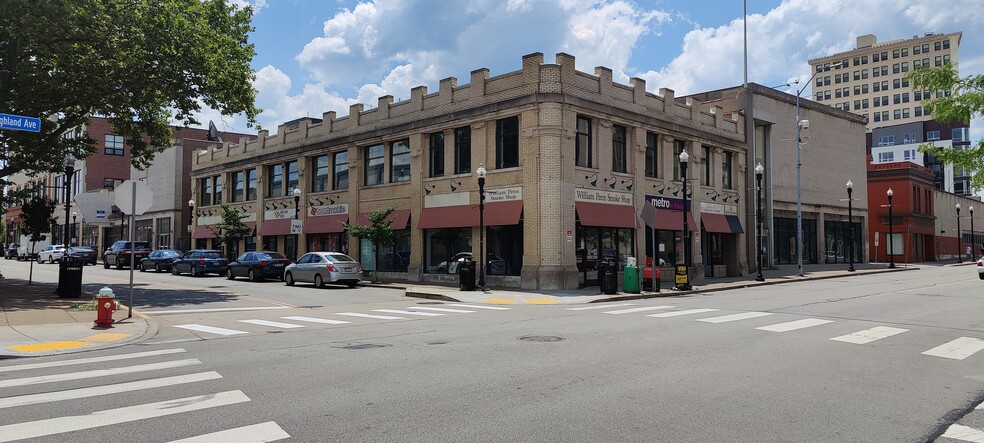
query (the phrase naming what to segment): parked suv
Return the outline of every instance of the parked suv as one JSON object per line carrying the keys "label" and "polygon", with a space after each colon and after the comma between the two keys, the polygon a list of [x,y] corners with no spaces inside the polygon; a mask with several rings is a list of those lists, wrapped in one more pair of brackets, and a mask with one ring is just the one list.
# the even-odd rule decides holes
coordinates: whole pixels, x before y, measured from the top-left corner
{"label": "parked suv", "polygon": [[123,241],[117,241],[109,248],[104,253],[103,258],[104,268],[108,269],[111,265],[116,267],[116,269],[121,269],[125,266],[129,266],[131,262],[131,254],[133,263],[138,264],[151,252],[151,248],[148,242],[139,241],[135,242]]}
{"label": "parked suv", "polygon": [[42,251],[38,253],[37,260],[38,264],[47,262],[49,263],[53,263],[61,260],[64,255],[65,251],[65,245],[50,245],[45,247]]}

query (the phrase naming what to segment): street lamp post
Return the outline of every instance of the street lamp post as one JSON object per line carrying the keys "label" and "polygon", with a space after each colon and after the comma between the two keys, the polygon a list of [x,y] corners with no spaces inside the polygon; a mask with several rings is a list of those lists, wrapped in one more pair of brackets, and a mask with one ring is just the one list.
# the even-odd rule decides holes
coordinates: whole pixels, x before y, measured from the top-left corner
{"label": "street lamp post", "polygon": [[895,268],[894,260],[893,239],[893,224],[892,207],[893,191],[890,187],[886,193],[887,197],[889,213],[889,229],[890,227],[889,237],[886,239],[888,244],[889,256],[890,261],[889,268]]}
{"label": "street lamp post", "polygon": [[[64,161],[66,178],[65,181],[65,225],[63,243],[67,246],[69,242],[71,225],[69,223],[69,217],[71,213],[71,183],[75,165],[77,159],[71,154],[67,154]],[[66,260],[62,260],[63,264]]]}
{"label": "street lamp post", "polygon": [[189,210],[190,208],[189,215],[189,222],[188,227],[189,241],[187,250],[193,249],[193,244],[192,246],[193,241],[194,221],[194,209],[196,203],[194,199],[190,199],[188,202]]}
{"label": "street lamp post", "polygon": [[484,192],[486,170],[481,163],[476,172],[478,179],[479,190],[480,198],[479,202],[480,224],[480,233],[479,275],[478,286],[484,290],[486,285],[485,276],[485,267],[486,255],[484,249],[484,212],[485,190]]}
{"label": "street lamp post", "polygon": [[77,212],[72,211],[72,228],[71,230],[72,234],[71,243],[75,244],[74,243],[75,237],[78,233],[77,224]]}
{"label": "street lamp post", "polygon": [[756,243],[757,255],[757,275],[755,279],[757,281],[765,281],[762,271],[763,265],[762,227],[762,192],[761,185],[764,173],[764,168],[761,163],[758,163],[755,168],[757,210],[756,217],[757,239]]}
{"label": "street lamp post", "polygon": [[971,250],[971,254],[967,259],[971,260],[975,253],[976,245],[976,241],[974,225],[974,216],[973,218],[974,209],[972,205],[969,208],[971,227],[971,240],[970,244]]}
{"label": "street lamp post", "polygon": [[[301,195],[301,191],[299,187],[295,187],[292,192],[294,198],[295,208],[294,220],[299,220],[299,203]],[[297,260],[299,248],[298,241],[299,243],[299,234],[294,234],[294,241],[293,260]]]}
{"label": "street lamp post", "polygon": [[849,265],[848,272],[855,272],[854,263],[854,249],[853,226],[853,216],[852,212],[853,206],[852,202],[853,182],[849,180],[846,184],[848,199],[848,206],[849,212],[848,216],[849,220],[848,231],[849,257]]}
{"label": "street lamp post", "polygon": [[683,219],[683,232],[682,236],[684,243],[684,266],[681,274],[679,266],[676,273],[677,283],[676,289],[682,291],[687,291],[692,290],[689,280],[689,272],[691,247],[688,227],[687,174],[689,155],[684,148],[679,155],[681,174],[681,179],[683,183],[682,191],[683,193],[683,209],[682,213]]}
{"label": "street lamp post", "polygon": [[960,212],[961,206],[958,202],[955,206],[957,218],[957,241],[958,259],[957,263],[962,263],[962,243],[960,221]]}

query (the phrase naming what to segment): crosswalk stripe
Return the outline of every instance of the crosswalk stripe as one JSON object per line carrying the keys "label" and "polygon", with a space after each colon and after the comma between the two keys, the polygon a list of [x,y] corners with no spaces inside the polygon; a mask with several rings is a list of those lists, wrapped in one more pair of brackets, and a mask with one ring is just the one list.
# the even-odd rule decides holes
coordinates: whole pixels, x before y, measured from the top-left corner
{"label": "crosswalk stripe", "polygon": [[93,387],[25,395],[13,397],[0,398],[0,409],[21,406],[59,401],[92,397],[155,388],[222,378],[217,372],[211,371],[177,376],[106,385]]}
{"label": "crosswalk stripe", "polygon": [[718,309],[702,308],[704,309],[692,309],[679,311],[675,311],[665,312],[655,314],[651,314],[645,315],[649,317],[662,318],[673,317],[678,316],[695,314],[709,312],[718,311]]}
{"label": "crosswalk stripe", "polygon": [[856,344],[864,344],[909,331],[907,329],[903,329],[891,327],[878,326],[869,329],[832,338],[830,340],[838,341]]}
{"label": "crosswalk stripe", "polygon": [[173,310],[163,310],[159,311],[147,310],[141,311],[149,314],[162,315],[196,313],[227,312],[247,311],[266,310],[274,310],[291,308],[291,306],[259,306],[257,307],[218,308],[189,309]]}
{"label": "crosswalk stripe", "polygon": [[489,310],[509,310],[513,308],[494,306],[473,305],[465,304],[450,304],[447,306],[452,306],[466,308],[484,309]]}
{"label": "crosswalk stripe", "polygon": [[275,422],[271,421],[263,423],[236,428],[174,441],[169,443],[256,443],[271,442],[288,438],[291,436]]}
{"label": "crosswalk stripe", "polygon": [[389,320],[404,319],[404,317],[391,316],[377,315],[361,313],[347,312],[341,313],[336,313],[336,315],[340,315],[358,317],[378,319]]}
{"label": "crosswalk stripe", "polygon": [[208,333],[220,335],[229,335],[246,334],[249,332],[222,328],[196,324],[187,324],[185,325],[175,325],[175,327],[189,330]]}
{"label": "crosswalk stripe", "polygon": [[345,321],[319,318],[300,316],[290,316],[286,317],[281,317],[281,318],[289,320],[309,322],[315,323],[330,324],[348,324],[351,322]]}
{"label": "crosswalk stripe", "polygon": [[633,306],[636,304],[628,303],[621,303],[617,304],[603,304],[591,306],[584,307],[570,308],[566,308],[565,310],[573,311],[577,311],[598,309],[602,309],[619,307],[628,306]]}
{"label": "crosswalk stripe", "polygon": [[974,428],[954,423],[949,427],[942,436],[949,438],[976,443],[984,443],[984,431]]}
{"label": "crosswalk stripe", "polygon": [[98,357],[92,357],[40,363],[37,363],[0,367],[0,372],[4,372],[55,367],[82,364],[120,360],[134,358],[138,358],[186,352],[181,348],[160,350]]}
{"label": "crosswalk stripe", "polygon": [[817,319],[812,318],[794,321],[759,327],[754,329],[775,332],[786,332],[799,329],[831,323],[834,321],[829,320]]}
{"label": "crosswalk stripe", "polygon": [[476,311],[458,309],[444,308],[432,307],[418,306],[413,308],[415,309],[433,311],[441,312],[462,313],[472,313]]}
{"label": "crosswalk stripe", "polygon": [[247,320],[238,320],[240,322],[257,325],[264,326],[287,329],[298,328],[302,328],[305,326],[295,324],[279,322],[267,320],[253,319]]}
{"label": "crosswalk stripe", "polygon": [[924,352],[921,354],[946,358],[961,360],[983,349],[984,349],[984,340],[970,337],[961,337]]}
{"label": "crosswalk stripe", "polygon": [[721,323],[756,318],[771,315],[771,313],[763,312],[746,312],[742,313],[698,319],[697,321],[712,323]]}
{"label": "crosswalk stripe", "polygon": [[424,316],[441,316],[445,314],[429,312],[414,312],[405,310],[387,309],[374,309],[373,312],[379,312],[388,313],[409,315]]}
{"label": "crosswalk stripe", "polygon": [[184,398],[121,408],[99,411],[84,415],[68,416],[0,426],[0,442],[4,442],[63,433],[170,415],[204,409],[251,401],[243,392],[237,390]]}
{"label": "crosswalk stripe", "polygon": [[202,364],[198,359],[187,359],[115,368],[49,375],[20,378],[16,379],[0,380],[0,388],[66,381],[140,372],[181,367]]}
{"label": "crosswalk stripe", "polygon": [[622,314],[640,312],[648,311],[652,310],[671,309],[676,306],[663,305],[658,306],[652,306],[633,308],[611,311],[602,312],[605,314]]}

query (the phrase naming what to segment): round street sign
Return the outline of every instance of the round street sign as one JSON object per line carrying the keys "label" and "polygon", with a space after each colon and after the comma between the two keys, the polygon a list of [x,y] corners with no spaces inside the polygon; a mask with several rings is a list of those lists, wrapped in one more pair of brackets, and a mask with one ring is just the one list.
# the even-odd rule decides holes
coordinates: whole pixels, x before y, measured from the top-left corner
{"label": "round street sign", "polygon": [[[153,201],[153,194],[151,190],[144,181],[140,181],[126,180],[115,189],[115,204],[124,214],[131,215],[129,214],[141,215],[151,208]],[[134,208],[134,195],[136,196]]]}

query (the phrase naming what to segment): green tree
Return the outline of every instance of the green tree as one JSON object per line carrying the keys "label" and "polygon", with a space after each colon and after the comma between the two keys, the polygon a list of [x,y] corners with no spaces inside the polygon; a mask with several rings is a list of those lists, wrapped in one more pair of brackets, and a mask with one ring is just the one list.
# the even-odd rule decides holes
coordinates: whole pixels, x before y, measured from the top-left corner
{"label": "green tree", "polygon": [[[915,90],[925,90],[931,92],[941,91],[950,93],[939,97],[922,101],[926,112],[930,112],[934,120],[948,124],[961,124],[968,127],[971,119],[977,116],[984,116],[984,75],[969,76],[961,79],[953,66],[949,64],[936,68],[920,67],[909,74]],[[922,152],[932,154],[944,163],[963,167],[972,172],[971,185],[974,190],[984,188],[984,138],[974,143],[967,149],[959,150],[936,147],[931,143],[924,144],[918,149]]]}
{"label": "green tree", "polygon": [[0,186],[7,183],[3,178],[17,172],[33,173],[63,170],[62,160],[69,152],[82,159],[95,149],[96,141],[72,132],[86,122],[89,115],[108,117],[116,133],[122,135],[132,147],[130,154],[134,166],[142,169],[149,165],[155,153],[171,145],[170,123],[175,120],[185,125],[201,124],[193,117],[206,105],[227,115],[245,114],[251,125],[259,111],[255,106],[254,72],[249,65],[256,51],[247,38],[251,30],[252,9],[232,6],[225,0],[4,0],[0,2],[0,113],[42,117],[42,132],[0,131],[0,178]]}
{"label": "green tree", "polygon": [[[51,232],[52,226],[56,225],[56,221],[53,215],[56,208],[55,202],[48,198],[35,198],[23,204],[21,216],[23,220],[21,227],[22,234],[29,236],[32,243],[30,250],[33,254],[33,243],[47,239],[45,234]],[[27,245],[20,246],[27,248]]]}
{"label": "green tree", "polygon": [[[362,239],[369,240],[373,246],[373,254],[378,264],[378,252],[381,247],[391,245],[396,241],[397,235],[392,229],[392,220],[387,220],[387,217],[394,211],[394,207],[368,214],[369,225],[365,226],[346,223],[343,225],[345,230],[348,235]],[[373,269],[370,274],[370,280],[374,283],[378,282],[379,278],[377,269]]]}
{"label": "green tree", "polygon": [[236,258],[230,255],[233,249],[233,245],[243,239],[251,236],[253,228],[248,225],[244,222],[246,215],[238,210],[231,207],[224,203],[221,205],[221,221],[218,225],[208,227],[219,243],[225,246],[225,252],[226,256],[230,261]]}

